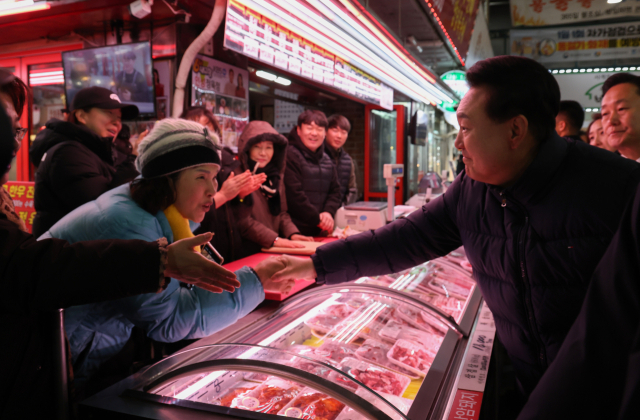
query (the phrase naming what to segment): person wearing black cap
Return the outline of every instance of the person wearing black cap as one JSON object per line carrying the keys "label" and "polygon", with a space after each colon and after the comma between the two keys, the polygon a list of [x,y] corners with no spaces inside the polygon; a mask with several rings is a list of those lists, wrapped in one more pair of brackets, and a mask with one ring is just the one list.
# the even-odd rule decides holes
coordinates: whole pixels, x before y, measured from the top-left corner
{"label": "person wearing black cap", "polygon": [[135,69],[136,54],[132,51],[128,51],[123,58],[123,71],[118,72],[115,77],[116,89],[116,93],[120,96],[123,101],[142,102],[149,102],[149,97],[148,93],[149,91],[146,80],[142,73]]}
{"label": "person wearing black cap", "polygon": [[45,232],[66,214],[83,204],[96,198],[106,191],[132,180],[138,175],[133,163],[135,159],[135,154],[129,155],[119,152],[113,144],[122,128],[122,119],[129,120],[134,119],[138,114],[138,108],[134,105],[123,104],[116,94],[107,89],[99,87],[91,87],[80,90],[74,97],[69,122],[54,120],[48,122],[45,129],[37,136],[30,150],[30,160],[37,167],[34,204],[36,211],[33,228],[34,235],[38,236]]}

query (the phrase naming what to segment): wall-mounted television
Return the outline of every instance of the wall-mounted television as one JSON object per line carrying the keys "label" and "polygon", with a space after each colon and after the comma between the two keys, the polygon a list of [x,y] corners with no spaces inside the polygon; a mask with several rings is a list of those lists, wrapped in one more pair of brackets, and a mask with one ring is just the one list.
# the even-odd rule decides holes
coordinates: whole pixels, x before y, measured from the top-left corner
{"label": "wall-mounted television", "polygon": [[80,90],[86,87],[97,86],[108,88],[118,95],[122,103],[131,103],[138,107],[141,117],[156,117],[153,70],[150,43],[146,42],[133,43],[62,52],[67,107],[71,107],[75,94]]}

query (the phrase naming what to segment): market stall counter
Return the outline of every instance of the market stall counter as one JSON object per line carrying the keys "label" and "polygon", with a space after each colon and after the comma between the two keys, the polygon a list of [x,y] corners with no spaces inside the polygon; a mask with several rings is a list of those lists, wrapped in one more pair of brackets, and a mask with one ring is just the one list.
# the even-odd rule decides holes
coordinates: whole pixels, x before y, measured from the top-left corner
{"label": "market stall counter", "polygon": [[[336,286],[318,286],[278,303],[273,302],[263,305],[234,325],[202,340],[80,403],[80,413],[90,418],[107,418],[119,413],[135,418],[226,419],[230,418],[275,419],[279,416],[321,420],[377,420],[478,419],[495,331],[491,313],[484,305],[463,253],[459,251],[447,256],[395,274],[363,278]],[[247,258],[243,263],[256,264],[270,254],[259,254]]]}

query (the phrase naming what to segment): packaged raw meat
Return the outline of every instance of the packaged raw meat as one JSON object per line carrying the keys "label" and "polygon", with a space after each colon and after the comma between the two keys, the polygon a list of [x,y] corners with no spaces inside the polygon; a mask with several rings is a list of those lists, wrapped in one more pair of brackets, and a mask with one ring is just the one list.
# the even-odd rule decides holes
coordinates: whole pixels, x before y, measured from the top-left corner
{"label": "packaged raw meat", "polygon": [[461,314],[463,305],[463,302],[455,298],[432,293],[433,294],[425,295],[423,297],[424,301],[440,309],[444,312],[450,315],[457,320]]}
{"label": "packaged raw meat", "polygon": [[311,328],[322,333],[328,333],[335,328],[338,324],[344,320],[344,318],[338,316],[321,313],[304,322],[306,325]]}
{"label": "packaged raw meat", "polygon": [[347,304],[334,304],[322,310],[322,313],[332,316],[340,317],[345,318],[355,312],[356,308],[353,307]]}
{"label": "packaged raw meat", "polygon": [[370,339],[364,342],[356,352],[356,357],[361,360],[377,365],[401,374],[407,376],[412,379],[418,379],[421,377],[410,370],[397,366],[388,359],[387,354],[392,346],[386,343]]}
{"label": "packaged raw meat", "polygon": [[[374,365],[352,358],[345,358],[340,366],[340,370],[354,378],[374,391],[384,392],[398,396],[402,395],[412,380],[406,376],[401,375],[378,366]],[[353,390],[357,389],[357,384],[347,380],[341,375],[334,373],[328,378],[339,384]]]}
{"label": "packaged raw meat", "polygon": [[412,327],[437,335],[443,335],[443,327],[446,332],[446,326],[440,322],[435,322],[438,326],[432,325],[434,318],[430,316],[423,311],[408,305],[401,305],[396,311],[397,316],[407,322]]}
{"label": "packaged raw meat", "polygon": [[359,338],[365,340],[369,338],[376,338],[379,331],[384,327],[385,323],[381,322],[376,319],[371,320],[371,317],[361,316],[356,314],[351,317],[340,322],[335,328],[333,334],[333,339],[350,343]]}
{"label": "packaged raw meat", "polygon": [[400,339],[393,346],[389,351],[387,355],[390,360],[397,365],[413,371],[421,376],[425,376],[431,366],[435,356],[432,352],[425,351],[421,345],[406,340]]}
{"label": "packaged raw meat", "polygon": [[427,286],[434,291],[447,297],[453,297],[461,299],[466,299],[469,295],[471,291],[472,285],[465,284],[452,278],[435,274],[431,276]]}
{"label": "packaged raw meat", "polygon": [[276,414],[295,397],[301,391],[302,387],[296,383],[272,376],[268,378],[265,382],[253,390],[241,397],[235,398],[231,406],[233,408],[237,408],[269,414]]}
{"label": "packaged raw meat", "polygon": [[305,388],[288,404],[277,415],[289,417],[307,419],[322,420],[335,420],[342,410],[344,409],[345,405],[337,400],[313,389],[309,388]]}
{"label": "packaged raw meat", "polygon": [[383,329],[380,330],[380,336],[386,340],[393,342],[401,339],[411,341],[424,347],[426,350],[435,354],[439,348],[442,340],[442,336],[419,330],[408,326],[404,326],[392,320],[390,320]]}
{"label": "packaged raw meat", "polygon": [[253,390],[259,385],[257,384],[240,381],[237,382],[229,389],[220,396],[209,401],[210,404],[222,406],[227,407],[235,407],[238,405],[233,403],[235,399],[240,399]]}
{"label": "packaged raw meat", "polygon": [[344,358],[349,357],[353,357],[358,347],[354,345],[335,341],[327,339],[326,338],[322,345],[315,350],[315,354],[324,358],[328,359],[332,361],[336,364],[339,364]]}

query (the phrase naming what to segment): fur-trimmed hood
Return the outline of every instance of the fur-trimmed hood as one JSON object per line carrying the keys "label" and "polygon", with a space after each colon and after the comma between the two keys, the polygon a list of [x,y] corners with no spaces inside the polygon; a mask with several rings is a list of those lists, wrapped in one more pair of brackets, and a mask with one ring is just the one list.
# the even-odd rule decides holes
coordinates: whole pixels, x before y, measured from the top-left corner
{"label": "fur-trimmed hood", "polygon": [[251,147],[257,143],[264,141],[271,141],[274,146],[274,153],[272,161],[281,173],[284,170],[286,158],[286,150],[288,143],[287,139],[273,128],[269,123],[262,121],[252,121],[247,126],[240,137],[238,143],[238,157],[242,165],[242,170],[254,170],[248,167],[248,154]]}

